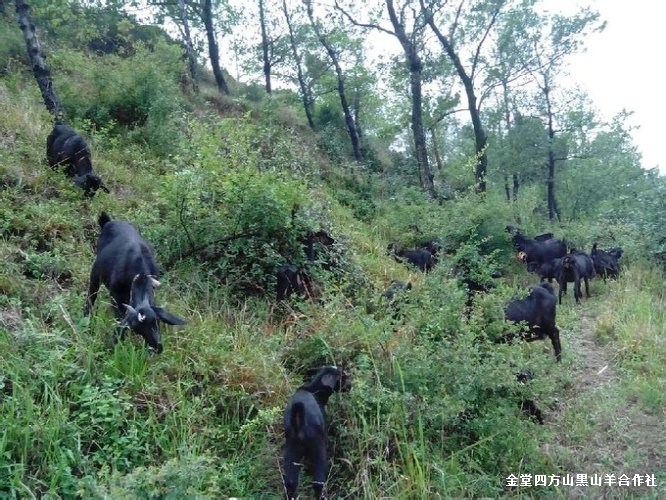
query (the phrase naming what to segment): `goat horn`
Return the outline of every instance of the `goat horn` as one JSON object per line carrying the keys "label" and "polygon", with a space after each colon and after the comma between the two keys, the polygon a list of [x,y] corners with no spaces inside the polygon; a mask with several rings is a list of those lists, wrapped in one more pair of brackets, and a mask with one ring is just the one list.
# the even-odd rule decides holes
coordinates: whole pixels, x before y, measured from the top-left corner
{"label": "goat horn", "polygon": [[158,281],[155,277],[151,276],[149,276],[151,282],[154,288],[156,288],[160,286],[161,285],[160,281]]}
{"label": "goat horn", "polygon": [[131,305],[127,304],[123,304],[123,305],[130,314],[136,315],[137,313],[137,312]]}

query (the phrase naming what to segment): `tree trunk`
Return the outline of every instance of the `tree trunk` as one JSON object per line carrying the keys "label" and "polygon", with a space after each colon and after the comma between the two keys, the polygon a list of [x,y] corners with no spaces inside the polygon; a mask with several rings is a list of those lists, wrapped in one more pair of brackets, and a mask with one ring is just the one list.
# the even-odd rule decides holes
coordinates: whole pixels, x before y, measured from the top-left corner
{"label": "tree trunk", "polygon": [[553,150],[555,133],[554,129],[552,108],[550,100],[550,89],[548,79],[544,74],[544,85],[542,89],[545,98],[547,111],[548,133],[548,143],[547,166],[548,171],[547,182],[547,200],[549,219],[553,220],[556,216],[559,221],[560,217],[555,194],[555,170],[556,164],[555,155]]}
{"label": "tree trunk", "polygon": [[475,93],[473,83],[462,64],[458,55],[453,48],[447,37],[442,34],[435,24],[432,15],[428,14],[428,23],[442,45],[453,64],[464,87],[468,102],[468,106],[473,127],[475,139],[475,149],[477,157],[475,172],[475,177],[477,184],[476,188],[477,192],[485,192],[486,188],[487,156],[486,152],[487,140],[487,136],[483,128],[477,103],[477,99]]}
{"label": "tree trunk", "polygon": [[354,124],[361,146],[363,143],[363,134],[362,129],[360,125],[360,108],[361,106],[360,91],[357,89],[354,94],[353,105],[353,114]]}
{"label": "tree trunk", "polygon": [[422,113],[422,95],[421,91],[422,85],[422,64],[412,40],[407,35],[404,28],[395,11],[393,0],[386,0],[387,10],[397,38],[403,49],[410,73],[410,86],[412,101],[411,125],[414,141],[416,159],[419,170],[419,176],[423,171],[422,185],[431,196],[435,197],[434,176],[429,166]]}
{"label": "tree trunk", "polygon": [[423,172],[423,180],[426,188],[431,195],[435,196],[434,185],[434,176],[430,168],[428,160],[426,138],[423,124],[422,105],[422,84],[421,65],[420,58],[416,57],[410,64],[410,86],[412,98],[412,130],[414,139],[417,162],[419,166],[419,170]]}
{"label": "tree trunk", "polygon": [[212,10],[212,0],[204,0],[202,15],[206,31],[209,48],[209,55],[214,75],[218,89],[221,93],[228,94],[230,93],[219,63],[219,52],[213,23]]}
{"label": "tree trunk", "polygon": [[306,1],[308,16],[318,39],[326,51],[334,66],[337,80],[337,88],[340,101],[353,152],[353,155],[356,161],[361,162],[363,158],[360,149],[360,143],[359,138],[347,99],[346,95],[344,77],[339,61],[338,57],[332,46],[322,32],[314,19],[312,5],[312,0]]}
{"label": "tree trunk", "polygon": [[195,93],[199,92],[197,77],[197,64],[192,41],[186,9],[185,0],[179,0],[180,14],[183,27],[186,49],[186,54],[188,61],[190,75],[192,88]]}
{"label": "tree trunk", "polygon": [[282,5],[289,34],[291,50],[296,64],[297,76],[301,97],[309,127],[313,130],[315,130],[312,107],[313,99],[306,83],[302,67],[302,60],[298,50],[289,12],[287,7],[286,0],[283,0],[283,5]]}
{"label": "tree trunk", "polygon": [[[508,94],[508,83],[506,79],[502,79],[501,83],[502,87],[502,91],[504,111],[504,117],[507,135],[512,125]],[[517,173],[512,173],[513,187],[513,196],[511,197],[508,178],[508,174],[504,173],[504,177],[506,198],[509,203],[513,198],[513,202],[517,201],[518,191],[519,186]],[[518,119],[514,120],[514,125],[518,125]]]}
{"label": "tree trunk", "polygon": [[264,0],[259,0],[260,27],[261,29],[261,42],[263,62],[263,70],[265,78],[265,84],[266,92],[270,95],[272,91],[271,78],[271,72],[272,68],[270,56],[270,43],[267,32],[266,27],[265,11]]}
{"label": "tree trunk", "polygon": [[433,149],[433,153],[435,160],[438,172],[441,172],[443,170],[443,166],[439,149],[438,141],[435,128],[434,126],[430,128],[431,140]]}
{"label": "tree trunk", "polygon": [[50,71],[47,65],[37,37],[34,24],[32,22],[29,14],[30,6],[22,0],[15,0],[15,4],[19,26],[23,33],[32,70],[38,84],[42,97],[47,109],[58,119],[64,119],[64,110],[60,101],[57,96],[51,77]]}

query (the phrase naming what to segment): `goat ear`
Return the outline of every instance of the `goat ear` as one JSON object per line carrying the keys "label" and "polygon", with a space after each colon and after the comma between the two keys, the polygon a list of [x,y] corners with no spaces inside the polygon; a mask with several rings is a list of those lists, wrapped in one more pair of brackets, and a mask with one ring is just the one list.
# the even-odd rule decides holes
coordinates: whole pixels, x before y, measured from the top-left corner
{"label": "goat ear", "polygon": [[319,372],[320,368],[310,368],[306,371],[305,375],[310,378],[313,377]]}
{"label": "goat ear", "polygon": [[172,325],[182,325],[187,323],[187,320],[181,318],[176,316],[160,307],[154,306],[152,308],[155,313],[159,319],[165,323]]}

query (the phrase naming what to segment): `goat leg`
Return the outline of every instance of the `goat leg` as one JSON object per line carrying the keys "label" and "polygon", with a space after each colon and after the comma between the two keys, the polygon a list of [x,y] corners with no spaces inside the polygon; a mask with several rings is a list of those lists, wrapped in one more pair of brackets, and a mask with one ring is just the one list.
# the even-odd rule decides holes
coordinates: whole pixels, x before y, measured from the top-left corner
{"label": "goat leg", "polygon": [[312,485],[315,498],[318,500],[323,497],[323,490],[328,474],[328,460],[326,447],[326,443],[319,443],[312,459],[313,465],[313,478]]}
{"label": "goat leg", "polygon": [[284,454],[284,470],[283,481],[287,500],[297,499],[296,493],[298,486],[298,481],[301,465],[302,453],[295,446],[287,444]]}

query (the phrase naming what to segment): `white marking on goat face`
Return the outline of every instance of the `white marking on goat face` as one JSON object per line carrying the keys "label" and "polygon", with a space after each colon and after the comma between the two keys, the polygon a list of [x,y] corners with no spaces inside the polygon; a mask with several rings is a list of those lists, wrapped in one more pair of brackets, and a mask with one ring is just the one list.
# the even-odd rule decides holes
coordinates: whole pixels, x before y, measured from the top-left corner
{"label": "white marking on goat face", "polygon": [[145,321],[146,317],[144,314],[140,313],[139,312],[137,316],[138,322],[140,322],[141,323]]}

